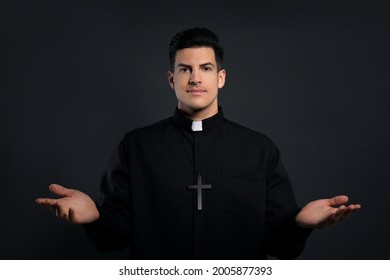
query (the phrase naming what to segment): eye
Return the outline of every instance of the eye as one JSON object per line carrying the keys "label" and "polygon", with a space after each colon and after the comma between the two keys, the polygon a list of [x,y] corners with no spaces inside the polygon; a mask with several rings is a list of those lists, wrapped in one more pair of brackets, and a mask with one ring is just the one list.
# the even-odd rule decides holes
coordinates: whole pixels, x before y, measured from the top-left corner
{"label": "eye", "polygon": [[211,71],[214,69],[210,66],[204,66],[203,69],[203,71]]}
{"label": "eye", "polygon": [[179,72],[185,73],[190,71],[191,70],[187,67],[180,67],[179,70]]}

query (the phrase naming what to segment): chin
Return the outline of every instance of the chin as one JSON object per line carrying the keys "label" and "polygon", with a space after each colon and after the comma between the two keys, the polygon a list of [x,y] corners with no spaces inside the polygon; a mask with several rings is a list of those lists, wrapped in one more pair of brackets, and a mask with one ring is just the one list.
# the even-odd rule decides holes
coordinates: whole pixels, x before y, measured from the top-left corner
{"label": "chin", "polygon": [[206,111],[210,109],[214,106],[213,103],[215,102],[211,102],[206,100],[202,100],[198,99],[199,100],[190,100],[190,102],[179,102],[179,108],[185,111],[190,112],[197,112]]}
{"label": "chin", "polygon": [[187,106],[187,108],[188,108],[192,111],[197,112],[201,111],[206,110],[209,108],[209,103],[208,105],[198,104],[194,104],[190,106]]}

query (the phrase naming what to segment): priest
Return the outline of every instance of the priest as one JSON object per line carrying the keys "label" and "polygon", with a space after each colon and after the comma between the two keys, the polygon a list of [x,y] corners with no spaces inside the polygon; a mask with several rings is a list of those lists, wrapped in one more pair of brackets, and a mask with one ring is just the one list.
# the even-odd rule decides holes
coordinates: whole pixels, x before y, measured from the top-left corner
{"label": "priest", "polygon": [[130,131],[123,137],[116,149],[102,179],[100,200],[95,202],[85,193],[55,184],[50,185],[50,190],[61,198],[38,198],[37,202],[52,209],[57,217],[75,224],[82,224],[96,247],[104,252],[120,249],[130,246],[130,259],[265,259],[269,256],[285,259],[296,258],[304,248],[306,240],[314,228],[321,228],[345,219],[349,214],[361,208],[359,204],[345,205],[349,198],[343,195],[313,201],[302,207],[298,207],[288,175],[283,165],[279,151],[270,138],[263,134],[244,127],[224,117],[224,113],[218,102],[218,92],[225,84],[226,72],[223,66],[223,50],[215,33],[206,28],[191,28],[176,34],[170,42],[170,69],[168,73],[168,81],[176,95],[178,102],[172,116],[147,126]]}

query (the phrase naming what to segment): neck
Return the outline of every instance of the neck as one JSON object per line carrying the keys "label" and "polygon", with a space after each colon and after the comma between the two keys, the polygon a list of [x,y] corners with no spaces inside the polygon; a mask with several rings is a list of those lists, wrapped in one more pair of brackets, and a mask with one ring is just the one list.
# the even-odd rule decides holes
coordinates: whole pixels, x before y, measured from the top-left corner
{"label": "neck", "polygon": [[217,114],[219,110],[217,99],[215,97],[215,99],[212,103],[205,107],[202,107],[198,109],[188,106],[179,101],[178,104],[178,109],[184,113],[188,118],[194,121],[201,121],[205,119],[209,118]]}
{"label": "neck", "polygon": [[214,110],[210,110],[206,112],[202,110],[200,111],[195,111],[197,110],[191,111],[183,110],[183,109],[179,107],[179,110],[183,112],[187,117],[194,121],[201,121],[205,119],[209,118],[217,114],[218,112],[218,107]]}

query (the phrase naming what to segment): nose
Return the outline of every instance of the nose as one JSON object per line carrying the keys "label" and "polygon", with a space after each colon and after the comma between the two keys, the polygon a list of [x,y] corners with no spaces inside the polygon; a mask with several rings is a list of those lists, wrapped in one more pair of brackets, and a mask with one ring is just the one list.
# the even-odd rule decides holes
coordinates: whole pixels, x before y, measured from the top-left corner
{"label": "nose", "polygon": [[189,84],[193,86],[196,86],[200,83],[196,81],[191,79],[189,82]]}
{"label": "nose", "polygon": [[189,84],[192,85],[197,85],[201,83],[201,79],[199,71],[194,70],[191,75],[189,80]]}

